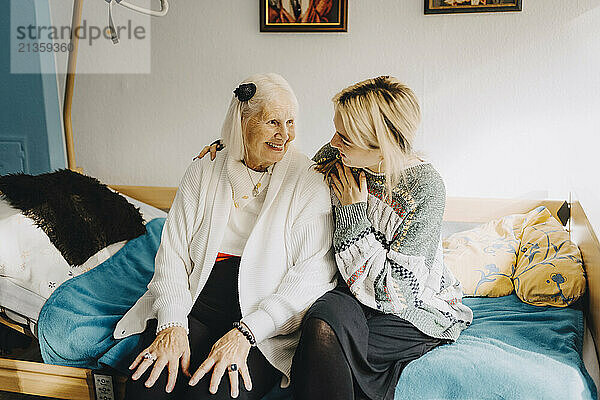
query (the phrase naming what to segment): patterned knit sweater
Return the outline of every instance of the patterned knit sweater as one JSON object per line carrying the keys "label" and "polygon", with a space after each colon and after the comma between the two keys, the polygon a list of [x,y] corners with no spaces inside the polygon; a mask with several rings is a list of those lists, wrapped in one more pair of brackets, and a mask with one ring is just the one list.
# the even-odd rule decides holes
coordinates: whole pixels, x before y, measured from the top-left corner
{"label": "patterned knit sweater", "polygon": [[[365,170],[368,188],[368,201],[344,206],[332,195],[335,213],[334,251],[339,271],[352,292],[361,303],[384,312],[394,314],[408,321],[424,333],[433,337],[455,341],[461,332],[471,324],[473,316],[472,311],[462,303],[462,287],[444,264],[441,242],[441,227],[445,204],[445,187],[441,177],[431,164],[426,162],[406,168],[406,182],[402,181],[394,188],[391,201],[385,201],[385,176]],[[318,164],[340,157],[338,151],[326,144],[312,159]]]}

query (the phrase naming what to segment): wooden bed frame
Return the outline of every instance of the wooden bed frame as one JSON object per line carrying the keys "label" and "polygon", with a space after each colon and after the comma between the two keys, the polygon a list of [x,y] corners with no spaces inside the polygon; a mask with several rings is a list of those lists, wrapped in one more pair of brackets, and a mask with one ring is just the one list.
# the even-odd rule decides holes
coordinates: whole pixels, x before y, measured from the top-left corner
{"label": "wooden bed frame", "polygon": [[[0,358],[0,390],[62,399],[95,400],[94,376],[92,370],[51,365],[5,358]],[[600,294],[600,243],[579,201],[571,201],[571,217],[569,221],[571,239],[581,248],[588,279],[588,302],[585,312],[588,325],[595,342],[596,354],[600,354],[598,343],[600,324],[600,307],[598,307]],[[555,216],[563,201],[543,200],[464,198],[447,198],[444,220],[452,222],[472,222],[481,223],[510,214],[527,212],[540,205],[545,205]],[[110,186],[115,190],[161,209],[169,209],[177,188],[128,186]],[[118,377],[113,383],[117,399],[124,396],[124,378]],[[26,334],[27,330],[15,324],[6,324]]]}

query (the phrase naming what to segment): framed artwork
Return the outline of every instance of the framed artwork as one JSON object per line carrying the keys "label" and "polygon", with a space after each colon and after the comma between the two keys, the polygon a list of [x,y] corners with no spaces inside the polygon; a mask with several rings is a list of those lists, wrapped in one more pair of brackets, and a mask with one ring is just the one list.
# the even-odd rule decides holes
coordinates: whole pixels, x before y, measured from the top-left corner
{"label": "framed artwork", "polygon": [[440,14],[463,13],[491,12],[510,11],[522,11],[522,0],[424,0],[425,10],[425,14]]}
{"label": "framed artwork", "polygon": [[347,32],[347,24],[348,0],[259,0],[260,4],[260,32]]}

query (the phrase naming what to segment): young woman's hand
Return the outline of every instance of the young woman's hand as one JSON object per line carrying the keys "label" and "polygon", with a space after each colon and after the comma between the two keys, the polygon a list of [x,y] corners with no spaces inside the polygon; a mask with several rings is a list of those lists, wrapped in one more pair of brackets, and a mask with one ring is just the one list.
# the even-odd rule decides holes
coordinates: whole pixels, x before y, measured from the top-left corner
{"label": "young woman's hand", "polygon": [[[252,387],[251,379],[247,365],[247,359],[251,346],[249,342],[243,334],[238,329],[232,329],[217,341],[213,346],[210,353],[207,358],[193,375],[189,383],[191,386],[195,385],[209,372],[213,369],[209,390],[212,394],[216,393],[226,370],[229,377],[231,389],[231,397],[236,398],[239,393],[239,375],[242,376],[246,390],[250,391]],[[237,371],[233,371],[228,368],[233,364],[237,365]]]}
{"label": "young woman's hand", "polygon": [[217,151],[218,151],[224,148],[224,146],[220,141],[216,141],[218,142],[215,142],[210,145],[204,147],[204,149],[192,160],[200,159],[210,152],[211,156],[211,162],[212,160],[213,162],[216,157]]}
{"label": "young woman's hand", "polygon": [[357,183],[349,167],[345,166],[340,163],[336,163],[337,175],[331,173],[331,186],[337,198],[343,206],[361,202],[367,202],[368,196],[368,192],[365,172],[361,170],[359,177],[359,182]]}
{"label": "young woman's hand", "polygon": [[[137,368],[132,377],[133,381],[139,379],[152,364],[155,364],[148,379],[145,383],[145,387],[152,387],[166,366],[168,369],[168,379],[166,388],[166,392],[170,393],[174,388],[177,378],[179,364],[181,361],[182,372],[189,377],[190,353],[189,341],[185,328],[176,326],[160,331],[153,343],[139,354],[129,368],[131,370]],[[149,359],[143,356],[148,353],[154,357]]]}

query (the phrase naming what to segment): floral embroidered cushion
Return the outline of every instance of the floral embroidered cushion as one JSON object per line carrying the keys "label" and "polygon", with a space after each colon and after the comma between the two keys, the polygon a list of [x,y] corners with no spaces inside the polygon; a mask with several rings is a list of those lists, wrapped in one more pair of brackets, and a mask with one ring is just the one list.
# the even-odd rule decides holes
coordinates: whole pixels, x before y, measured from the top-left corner
{"label": "floral embroidered cushion", "polygon": [[583,295],[586,285],[584,269],[579,248],[569,240],[569,234],[543,205],[525,214],[514,214],[500,218],[466,231],[455,233],[443,241],[444,261],[462,285],[465,296],[499,297],[511,294],[514,290],[521,300],[532,305],[547,305],[563,307],[571,304]]}
{"label": "floral embroidered cushion", "polygon": [[516,263],[519,244],[519,227],[515,232],[515,226],[520,226],[526,215],[512,215],[500,219],[494,220],[469,230],[453,234],[443,241],[444,255],[444,262],[462,284],[464,296],[477,296],[498,297],[511,294],[514,289],[511,278]]}
{"label": "floral embroidered cushion", "polygon": [[586,281],[581,254],[577,245],[569,240],[569,234],[545,207],[539,207],[536,214],[531,214],[525,222],[518,251],[516,268],[513,275],[513,280],[516,294],[522,301],[532,305],[566,307],[578,299],[584,294],[586,287]]}

